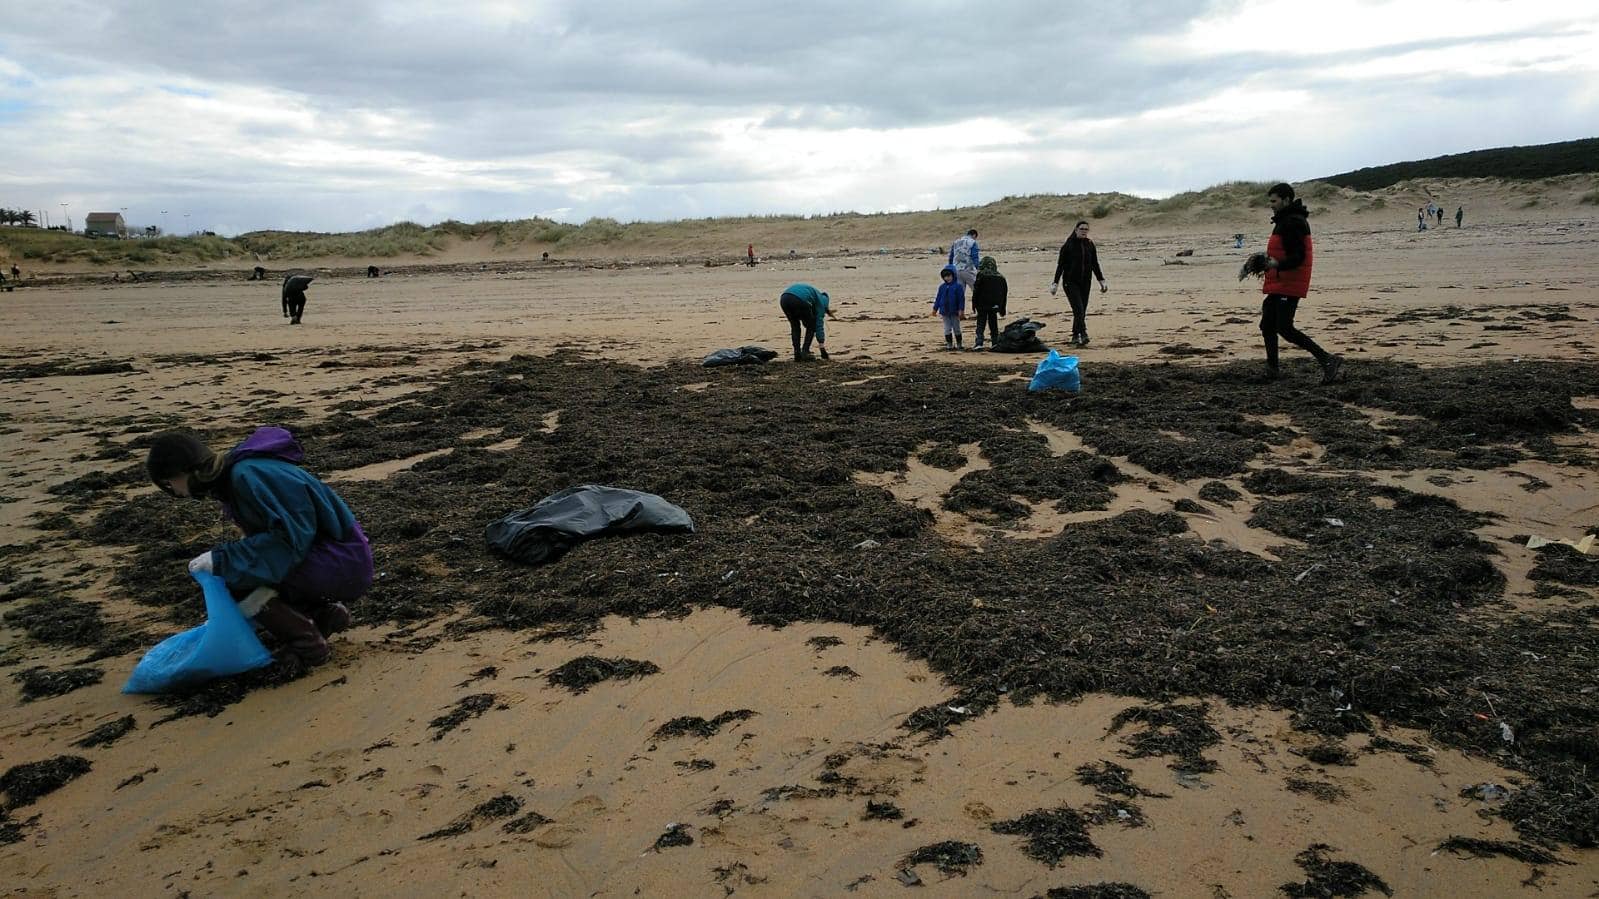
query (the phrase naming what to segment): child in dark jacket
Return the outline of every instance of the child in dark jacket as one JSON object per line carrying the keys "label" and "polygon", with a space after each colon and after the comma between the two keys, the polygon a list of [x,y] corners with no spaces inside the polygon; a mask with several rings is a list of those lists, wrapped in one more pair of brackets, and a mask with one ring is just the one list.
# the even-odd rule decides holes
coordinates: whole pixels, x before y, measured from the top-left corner
{"label": "child in dark jacket", "polygon": [[291,433],[279,427],[262,427],[221,457],[190,433],[168,432],[156,436],[146,462],[151,481],[168,494],[183,497],[210,497],[220,501],[225,516],[244,532],[244,538],[219,545],[189,562],[190,571],[205,570],[220,577],[239,601],[241,612],[274,637],[304,665],[322,664],[330,653],[326,638],[350,626],[352,618],[345,604],[368,592],[373,578],[373,560],[368,540],[347,504],[331,488],[299,467],[305,453]]}
{"label": "child in dark jacket", "polygon": [[962,341],[961,326],[960,322],[964,316],[965,304],[964,286],[958,282],[955,265],[946,265],[941,272],[941,284],[933,302],[933,311],[942,318],[946,349],[964,349]]}
{"label": "child in dark jacket", "polygon": [[996,259],[986,255],[981,261],[973,288],[972,303],[976,316],[974,349],[981,349],[984,344],[985,325],[993,342],[997,343],[999,331],[998,318],[1006,314],[1008,287],[1005,277],[998,272]]}

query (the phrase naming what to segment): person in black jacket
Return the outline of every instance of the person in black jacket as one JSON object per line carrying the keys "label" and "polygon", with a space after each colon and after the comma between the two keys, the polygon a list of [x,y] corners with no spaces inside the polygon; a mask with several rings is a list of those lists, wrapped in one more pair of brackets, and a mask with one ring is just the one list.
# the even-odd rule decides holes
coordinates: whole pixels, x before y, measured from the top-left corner
{"label": "person in black jacket", "polygon": [[985,256],[981,260],[973,288],[972,302],[976,317],[974,348],[981,350],[984,345],[984,329],[986,324],[992,342],[997,343],[999,337],[998,318],[1006,313],[1008,285],[1004,276],[999,273],[996,260],[990,256]]}
{"label": "person in black jacket", "polygon": [[1090,288],[1090,274],[1097,279],[1102,293],[1109,289],[1099,266],[1095,245],[1089,238],[1089,224],[1085,221],[1079,221],[1074,228],[1073,233],[1062,246],[1050,290],[1052,297],[1057,291],[1057,284],[1064,286],[1073,315],[1072,343],[1083,347],[1089,344],[1085,320]]}
{"label": "person in black jacket", "polygon": [[291,318],[291,324],[297,325],[301,323],[307,300],[305,291],[314,279],[315,276],[291,273],[285,276],[282,288],[282,303],[284,316]]}

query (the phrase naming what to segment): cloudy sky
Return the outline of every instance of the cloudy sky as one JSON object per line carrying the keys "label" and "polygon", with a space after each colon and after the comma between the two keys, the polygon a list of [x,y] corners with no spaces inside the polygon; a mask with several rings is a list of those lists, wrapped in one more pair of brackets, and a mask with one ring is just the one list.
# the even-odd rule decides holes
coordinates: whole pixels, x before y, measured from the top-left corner
{"label": "cloudy sky", "polygon": [[979,204],[1011,194],[1118,190],[1154,197],[1234,179],[1301,179],[1364,166],[1503,145],[1531,144],[1599,135],[1599,4],[1589,0],[1228,0],[1162,0],[697,2],[580,0],[189,0],[2,0],[0,23],[0,207],[33,209],[81,227],[84,212],[126,209],[128,222],[231,234],[255,229],[350,230],[409,220],[612,217],[624,221],[742,214],[904,210]]}

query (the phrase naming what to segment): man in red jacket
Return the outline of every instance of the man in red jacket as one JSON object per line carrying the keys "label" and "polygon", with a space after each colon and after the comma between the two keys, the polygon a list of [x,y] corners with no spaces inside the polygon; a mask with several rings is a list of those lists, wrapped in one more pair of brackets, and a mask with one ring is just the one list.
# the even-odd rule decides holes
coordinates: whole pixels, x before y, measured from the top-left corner
{"label": "man in red jacket", "polygon": [[1298,303],[1308,294],[1313,263],[1313,243],[1308,222],[1308,212],[1289,184],[1279,183],[1268,191],[1268,202],[1273,212],[1274,227],[1268,243],[1266,266],[1262,289],[1265,295],[1260,325],[1266,348],[1268,377],[1279,377],[1278,336],[1310,352],[1323,368],[1322,384],[1331,384],[1337,379],[1343,362],[1342,356],[1330,354],[1293,326]]}

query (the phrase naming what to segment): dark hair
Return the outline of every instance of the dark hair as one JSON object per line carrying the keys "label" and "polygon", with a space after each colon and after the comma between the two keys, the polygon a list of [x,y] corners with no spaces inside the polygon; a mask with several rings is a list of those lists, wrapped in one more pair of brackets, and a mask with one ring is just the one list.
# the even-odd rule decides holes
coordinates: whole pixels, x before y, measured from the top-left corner
{"label": "dark hair", "polygon": [[168,491],[165,481],[182,474],[192,474],[212,466],[216,457],[212,450],[191,433],[174,431],[161,433],[154,438],[146,460],[147,472],[153,483],[164,491]]}
{"label": "dark hair", "polygon": [[1086,220],[1080,220],[1072,227],[1074,232],[1080,227],[1084,225],[1089,224]]}
{"label": "dark hair", "polygon": [[967,234],[974,237],[978,236],[978,232],[975,228],[968,230]]}
{"label": "dark hair", "polygon": [[1295,197],[1295,193],[1293,187],[1287,183],[1278,183],[1268,190],[1268,196],[1274,195],[1286,201],[1292,201]]}

